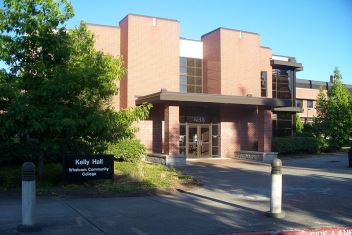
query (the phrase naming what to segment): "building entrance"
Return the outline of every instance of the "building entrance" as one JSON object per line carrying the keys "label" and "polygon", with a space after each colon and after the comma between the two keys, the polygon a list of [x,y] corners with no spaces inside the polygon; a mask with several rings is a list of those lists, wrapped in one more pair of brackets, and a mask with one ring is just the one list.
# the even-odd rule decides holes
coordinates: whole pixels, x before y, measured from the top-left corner
{"label": "building entrance", "polygon": [[203,124],[187,123],[185,124],[181,124],[180,131],[180,147],[181,153],[185,154],[187,158],[201,158],[218,157],[219,149],[219,137],[218,124]]}

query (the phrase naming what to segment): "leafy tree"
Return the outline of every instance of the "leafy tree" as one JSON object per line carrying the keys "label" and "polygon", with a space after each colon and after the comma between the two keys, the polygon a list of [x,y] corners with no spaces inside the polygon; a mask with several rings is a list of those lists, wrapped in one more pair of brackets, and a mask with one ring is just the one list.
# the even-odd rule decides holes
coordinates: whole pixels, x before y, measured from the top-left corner
{"label": "leafy tree", "polygon": [[300,114],[296,114],[295,119],[295,125],[296,133],[297,135],[301,135],[302,134],[304,129],[304,125],[299,115]]}
{"label": "leafy tree", "polygon": [[316,124],[320,133],[326,138],[328,138],[330,143],[334,145],[341,146],[345,145],[352,136],[352,97],[346,86],[342,82],[342,76],[337,66],[334,71],[335,80],[332,87],[326,94],[322,89],[317,98],[317,102],[316,106],[317,112],[317,117]]}
{"label": "leafy tree", "polygon": [[67,31],[63,24],[73,16],[73,9],[67,0],[3,0],[3,7],[0,11],[0,60],[6,62],[7,68],[0,71],[0,142],[9,144],[14,143],[22,144],[33,143],[37,146],[40,167],[47,157],[65,152],[84,153],[101,153],[107,148],[109,142],[116,142],[120,139],[127,138],[132,138],[135,130],[132,126],[133,122],[147,117],[151,105],[143,105],[135,108],[131,108],[118,112],[111,107],[111,98],[118,90],[115,81],[122,78],[125,72],[122,66],[122,58],[117,58],[97,52],[94,48],[94,38],[83,23],[76,29]]}

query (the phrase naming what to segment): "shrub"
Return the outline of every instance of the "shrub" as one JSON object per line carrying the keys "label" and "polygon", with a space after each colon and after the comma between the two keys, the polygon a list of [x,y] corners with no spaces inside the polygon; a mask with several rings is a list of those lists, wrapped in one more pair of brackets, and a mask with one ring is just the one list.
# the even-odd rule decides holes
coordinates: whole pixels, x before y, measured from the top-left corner
{"label": "shrub", "polygon": [[272,145],[272,150],[281,154],[294,153],[315,153],[320,151],[321,144],[319,140],[313,137],[275,137],[277,138],[273,138]]}
{"label": "shrub", "polygon": [[116,143],[109,145],[108,149],[108,153],[114,155],[116,160],[120,161],[133,162],[139,162],[146,153],[146,149],[144,145],[139,142],[141,141],[134,139],[125,139]]}

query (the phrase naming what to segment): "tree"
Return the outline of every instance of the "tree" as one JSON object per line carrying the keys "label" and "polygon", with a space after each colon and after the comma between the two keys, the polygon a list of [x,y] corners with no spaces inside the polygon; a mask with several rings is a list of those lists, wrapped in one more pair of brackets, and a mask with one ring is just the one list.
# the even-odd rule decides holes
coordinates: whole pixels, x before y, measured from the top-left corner
{"label": "tree", "polygon": [[349,91],[346,86],[342,82],[342,76],[337,66],[334,71],[335,80],[332,87],[326,93],[321,89],[317,98],[317,102],[316,106],[317,112],[317,119],[316,124],[320,133],[326,138],[329,139],[329,142],[334,145],[341,146],[348,144],[349,138],[352,138],[352,97]]}
{"label": "tree", "polygon": [[304,125],[298,113],[297,115],[296,113],[295,118],[295,127],[296,133],[297,135],[301,135],[302,134],[304,129]]}
{"label": "tree", "polygon": [[132,126],[133,122],[147,117],[151,105],[144,105],[118,112],[111,107],[112,96],[118,92],[115,81],[122,78],[125,72],[121,58],[117,58],[97,52],[94,48],[94,36],[88,32],[84,23],[74,30],[68,30],[64,27],[64,23],[73,16],[72,7],[67,0],[58,1],[52,0],[4,0],[3,7],[0,11],[0,60],[5,62],[8,68],[0,71],[0,142],[5,143],[14,142],[22,144],[31,143],[37,143],[39,163],[41,166],[44,159],[56,154],[67,153],[102,153],[107,147],[109,142],[114,142],[124,138],[132,138],[135,130]]}

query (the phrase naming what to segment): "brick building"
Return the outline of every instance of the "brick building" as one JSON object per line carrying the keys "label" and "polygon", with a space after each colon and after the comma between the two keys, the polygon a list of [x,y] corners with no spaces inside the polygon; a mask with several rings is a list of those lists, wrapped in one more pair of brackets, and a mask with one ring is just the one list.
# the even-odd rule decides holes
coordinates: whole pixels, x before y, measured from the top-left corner
{"label": "brick building", "polygon": [[[333,84],[333,77],[331,76],[329,82],[317,81],[311,80],[297,79],[296,86],[296,106],[303,108],[299,114],[301,119],[304,123],[312,123],[317,114],[315,107],[316,105],[316,100],[321,88],[325,91],[329,90]],[[352,94],[352,85],[345,84],[348,89]]]}
{"label": "brick building", "polygon": [[119,27],[88,24],[88,29],[95,34],[97,49],[115,56],[122,56],[128,72],[119,85],[120,91],[113,101],[116,108],[121,109],[148,102],[153,104],[149,119],[138,123],[139,129],[137,136],[147,147],[150,152],[166,154],[172,156],[184,156],[188,158],[207,157],[232,157],[235,151],[246,150],[265,152],[271,152],[272,134],[283,133],[290,134],[292,130],[293,114],[301,110],[296,104],[296,73],[304,68],[292,57],[272,55],[272,48],[260,46],[260,34],[225,28],[219,28],[203,35],[200,41],[180,38],[180,23],[175,20],[129,14],[119,22]]}

